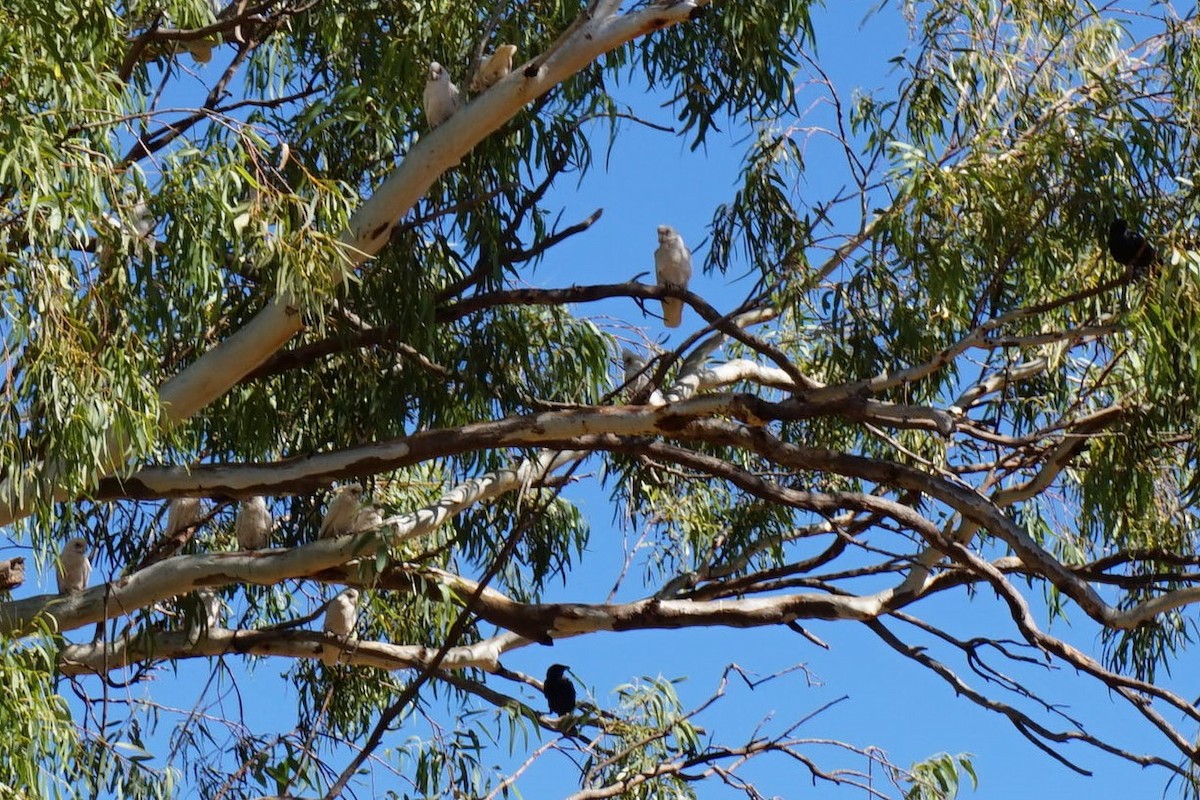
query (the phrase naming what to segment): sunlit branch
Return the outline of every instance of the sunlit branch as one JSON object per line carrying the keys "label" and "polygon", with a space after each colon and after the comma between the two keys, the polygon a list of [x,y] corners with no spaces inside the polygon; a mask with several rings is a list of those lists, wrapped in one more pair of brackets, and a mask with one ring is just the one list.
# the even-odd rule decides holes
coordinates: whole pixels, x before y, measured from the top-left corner
{"label": "sunlit branch", "polygon": [[575,462],[581,454],[569,452],[551,452],[523,461],[518,466],[467,480],[431,504],[411,513],[390,517],[379,531],[325,539],[298,548],[176,556],[107,584],[97,586],[80,593],[65,596],[41,595],[0,604],[0,632],[12,634],[28,631],[34,620],[46,613],[59,630],[69,630],[110,619],[205,586],[221,586],[239,582],[269,586],[288,578],[308,577],[418,537],[429,535],[466,508],[528,485],[533,478]]}
{"label": "sunlit branch", "polygon": [[[198,638],[188,632],[143,631],[112,641],[66,646],[59,655],[59,668],[64,675],[97,674],[123,669],[141,663],[234,655],[283,657],[297,659],[316,659],[329,648],[339,649],[338,663],[392,670],[424,668],[436,649],[421,645],[401,645],[366,640],[340,641],[333,635],[300,630],[255,631],[211,628]],[[486,671],[494,670],[501,655],[509,650],[527,645],[529,641],[513,633],[505,633],[476,643],[450,648],[440,666],[449,670],[480,669]]]}
{"label": "sunlit branch", "polygon": [[405,437],[273,464],[192,465],[188,467],[147,467],[121,479],[102,479],[95,498],[108,500],[124,498],[155,499],[177,496],[246,497],[256,495],[304,494],[327,488],[329,481],[416,464],[430,459],[501,447],[557,445],[572,436],[599,430],[627,436],[675,430],[685,421],[715,415],[744,416],[743,395],[708,395],[660,408],[634,407],[611,407],[549,412],[418,433]]}
{"label": "sunlit branch", "polygon": [[1043,356],[1023,363],[1007,367],[964,390],[952,404],[966,411],[985,397],[1045,372],[1049,366],[1049,360]]}

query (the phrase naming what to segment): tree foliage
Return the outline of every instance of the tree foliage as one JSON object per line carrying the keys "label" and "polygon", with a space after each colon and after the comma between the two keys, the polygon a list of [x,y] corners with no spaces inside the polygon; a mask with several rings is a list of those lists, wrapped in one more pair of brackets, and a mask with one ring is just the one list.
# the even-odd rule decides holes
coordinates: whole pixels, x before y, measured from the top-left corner
{"label": "tree foliage", "polygon": [[[705,778],[754,794],[734,770],[748,759],[780,758],[821,780],[914,797],[951,797],[974,771],[968,756],[936,755],[906,771],[849,742],[837,746],[881,764],[885,777],[821,768],[817,742],[791,728],[735,742],[697,721],[743,674],[731,666],[710,701],[689,710],[668,679],[629,677],[612,709],[585,704],[573,716],[550,719],[515,695],[540,681],[504,667],[505,652],[597,632],[716,626],[789,628],[814,641],[805,620],[852,620],[1069,766],[1062,742],[1080,741],[1196,788],[1195,706],[1157,681],[1192,642],[1196,579],[1200,260],[1196,252],[1200,55],[1196,13],[1149,2],[1134,13],[1070,2],[910,2],[876,11],[903,15],[910,37],[883,89],[850,91],[827,78],[809,1],[449,3],[236,2],[12,3],[0,7],[0,228],[5,380],[0,423],[0,520],[49,576],[62,541],[85,534],[97,573],[83,594],[19,596],[0,605],[1,727],[22,745],[0,757],[0,786],[47,795],[169,796],[183,785],[205,797],[358,791],[386,772],[397,796],[508,796],[527,767],[553,750],[576,755],[579,797],[696,797]],[[612,144],[641,124],[643,86],[666,99],[680,144],[703,151],[715,130],[735,129],[747,146],[737,184],[709,220],[704,284],[749,273],[739,296],[629,282],[535,288],[534,271],[598,220],[563,221],[553,190],[588,179]],[[114,704],[109,690],[202,658],[213,667],[200,697],[278,672],[295,690],[295,727],[264,738],[233,715],[169,714],[153,701]],[[572,492],[578,483],[606,493],[625,527],[642,532],[635,599],[544,600],[549,585],[578,574],[600,542]],[[1006,673],[1041,661],[1107,687],[1154,736],[1139,750],[1105,740]],[[349,536],[317,540],[330,486],[359,480],[385,521]],[[985,588],[1004,606],[1010,629],[1001,639],[921,616],[938,596],[979,599]],[[673,341],[641,334],[645,388],[615,364],[665,295],[686,299],[686,326]],[[433,131],[420,110],[427,66],[446,64],[469,102]],[[1103,237],[1117,217],[1148,236],[1161,259],[1148,276],[1113,262]],[[233,528],[238,500],[266,495],[276,524],[269,551],[239,552]],[[364,589],[355,641],[305,628],[345,584]],[[487,91],[466,90],[487,53],[504,42],[519,48],[513,72]],[[163,500],[204,498],[200,518],[167,531]],[[1087,654],[1050,629],[1068,622],[1099,641]],[[210,625],[197,588],[216,590],[224,615]],[[615,297],[628,314],[619,324],[590,310]],[[382,733],[398,728],[405,742],[378,756]],[[517,757],[512,769],[491,767],[498,748]],[[73,725],[61,690],[78,692]]]}

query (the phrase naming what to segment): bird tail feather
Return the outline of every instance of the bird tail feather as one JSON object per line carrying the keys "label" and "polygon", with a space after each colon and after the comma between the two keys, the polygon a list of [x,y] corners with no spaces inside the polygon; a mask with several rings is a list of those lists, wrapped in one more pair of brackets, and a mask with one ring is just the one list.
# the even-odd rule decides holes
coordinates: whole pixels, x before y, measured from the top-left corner
{"label": "bird tail feather", "polygon": [[662,308],[665,326],[673,328],[679,327],[681,323],[684,303],[681,299],[672,298],[662,300]]}

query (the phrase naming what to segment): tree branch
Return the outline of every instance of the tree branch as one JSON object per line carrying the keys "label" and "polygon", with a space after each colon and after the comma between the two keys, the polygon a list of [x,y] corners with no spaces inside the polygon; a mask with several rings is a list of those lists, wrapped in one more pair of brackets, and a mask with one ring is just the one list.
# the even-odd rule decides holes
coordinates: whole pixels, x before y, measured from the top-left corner
{"label": "tree branch", "polygon": [[[146,630],[111,641],[69,645],[60,652],[58,662],[62,675],[103,674],[143,663],[232,655],[273,656],[301,659],[319,659],[323,651],[330,648],[340,650],[338,663],[392,670],[425,668],[437,649],[419,645],[397,645],[384,642],[357,640],[348,643],[331,634],[298,630],[257,631],[211,628],[193,642],[190,632]],[[512,632],[470,644],[450,648],[442,660],[439,668],[452,670],[475,669],[495,671],[502,653],[527,645],[529,641]]]}

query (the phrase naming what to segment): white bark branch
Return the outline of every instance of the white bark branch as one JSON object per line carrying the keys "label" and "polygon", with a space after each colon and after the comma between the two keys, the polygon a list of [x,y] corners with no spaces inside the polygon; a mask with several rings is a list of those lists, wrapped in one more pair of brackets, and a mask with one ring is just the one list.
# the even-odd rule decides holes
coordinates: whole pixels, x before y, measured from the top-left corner
{"label": "white bark branch", "polygon": [[605,433],[627,436],[670,433],[678,428],[680,420],[743,415],[740,395],[711,394],[666,406],[602,407],[541,413],[470,424],[456,428],[422,432],[410,436],[273,464],[193,465],[186,467],[145,467],[121,479],[105,479],[98,496],[102,499],[129,497],[149,499],[183,495],[248,497],[257,494],[278,494],[281,487],[291,486],[307,492],[329,484],[329,480],[400,467],[423,461],[493,447],[533,447],[586,434]]}
{"label": "white bark branch", "polygon": [[68,596],[40,595],[0,604],[0,633],[18,635],[28,630],[34,619],[44,614],[51,618],[58,631],[70,630],[120,616],[201,587],[241,583],[271,585],[289,578],[307,577],[375,553],[382,548],[431,533],[456,514],[473,505],[528,485],[529,481],[580,457],[578,453],[546,453],[541,458],[525,461],[514,469],[501,470],[460,484],[436,502],[414,512],[387,519],[380,531],[325,539],[298,548],[176,556],[109,583]]}
{"label": "white bark branch", "polygon": [[[111,642],[98,642],[66,646],[59,655],[58,664],[62,675],[103,674],[143,663],[228,655],[279,656],[298,659],[320,658],[324,648],[341,649],[338,664],[374,667],[387,670],[418,669],[426,667],[439,648],[419,645],[399,645],[367,640],[340,641],[333,635],[309,631],[261,631],[212,628],[192,643],[187,631],[143,632]],[[530,643],[514,633],[505,633],[476,643],[449,648],[439,668],[448,670],[479,669],[490,672],[495,671],[504,652]]]}
{"label": "white bark branch", "polygon": [[[494,590],[486,590],[474,608],[481,618],[499,625],[519,617],[525,627],[544,627],[560,638],[606,631],[666,629],[719,626],[746,628],[785,624],[800,619],[849,619],[863,621],[875,618],[885,609],[877,599],[809,593],[763,598],[706,601],[645,599],[623,604],[522,604]],[[101,673],[141,662],[239,654],[301,658],[319,658],[323,647],[341,647],[340,663],[396,669],[425,667],[439,648],[420,645],[399,645],[361,640],[341,642],[333,636],[305,630],[238,631],[214,627],[198,638],[184,631],[126,637],[112,642],[96,642],[65,647],[59,659],[64,674]],[[531,640],[510,631],[482,642],[451,648],[440,668],[496,670],[502,653],[529,644]],[[430,571],[421,575],[445,584],[454,592],[465,595],[475,582],[455,575]],[[181,556],[171,561],[196,563],[205,556]]]}
{"label": "white bark branch", "polygon": [[984,397],[994,393],[1012,384],[1024,381],[1045,371],[1049,366],[1049,360],[1043,356],[1030,361],[1008,367],[979,382],[966,390],[955,400],[954,405],[964,410],[968,410]]}

